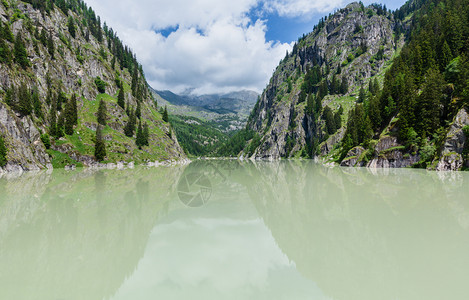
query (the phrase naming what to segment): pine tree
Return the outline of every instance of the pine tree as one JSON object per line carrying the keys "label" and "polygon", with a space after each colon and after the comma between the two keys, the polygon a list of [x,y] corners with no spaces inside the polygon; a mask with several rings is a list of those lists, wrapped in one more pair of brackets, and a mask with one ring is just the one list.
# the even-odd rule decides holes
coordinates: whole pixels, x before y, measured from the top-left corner
{"label": "pine tree", "polygon": [[310,94],[307,98],[306,112],[308,115],[312,115],[314,106],[314,95],[312,94]]}
{"label": "pine tree", "polygon": [[32,110],[31,96],[29,88],[27,87],[25,83],[22,83],[18,91],[18,111],[21,115],[26,116],[31,114]]}
{"label": "pine tree", "polygon": [[376,96],[372,96],[370,100],[369,109],[369,114],[373,129],[374,128],[378,128],[380,127],[382,122],[381,113],[379,107],[379,100]]}
{"label": "pine tree", "polygon": [[169,118],[168,113],[166,105],[163,112],[162,120],[165,122],[169,122]]}
{"label": "pine tree", "polygon": [[451,61],[453,59],[452,52],[446,40],[443,43],[441,50],[441,54],[440,63],[441,70],[444,70],[446,67]]}
{"label": "pine tree", "polygon": [[20,65],[23,69],[26,69],[29,65],[28,55],[25,46],[24,42],[21,36],[21,33],[19,32],[16,37],[14,47],[15,62]]}
{"label": "pine tree", "polygon": [[136,139],[136,144],[140,150],[142,146],[145,145],[145,139],[141,122],[140,120],[137,130]]}
{"label": "pine tree", "polygon": [[6,23],[0,22],[0,23],[4,24],[3,25],[0,32],[1,36],[1,38],[6,40],[9,42],[13,43],[15,39],[14,40],[14,36],[11,30],[8,22]]}
{"label": "pine tree", "polygon": [[47,35],[45,30],[44,27],[41,31],[39,39],[44,47],[47,47]]}
{"label": "pine tree", "polygon": [[324,108],[323,117],[326,123],[326,130],[328,134],[333,134],[336,132],[337,128],[335,122],[334,116],[332,111],[330,107],[328,106],[327,106]]}
{"label": "pine tree", "polygon": [[136,119],[135,114],[133,109],[130,109],[129,119],[125,127],[124,128],[124,134],[128,137],[133,137],[135,130]]}
{"label": "pine tree", "polygon": [[338,110],[334,113],[334,117],[335,125],[337,130],[341,128],[342,126],[342,119],[341,117],[343,113],[343,108],[341,105]]}
{"label": "pine tree", "polygon": [[74,20],[72,16],[69,16],[69,18],[67,24],[70,35],[74,38],[76,37],[76,31],[75,24]]}
{"label": "pine tree", "polygon": [[10,65],[12,60],[12,57],[10,49],[3,39],[0,39],[0,64]]}
{"label": "pine tree", "polygon": [[125,98],[123,89],[122,88],[119,90],[118,99],[118,105],[123,109],[125,109]]}
{"label": "pine tree", "polygon": [[144,141],[144,145],[149,146],[149,128],[147,123],[145,123],[143,129]]}
{"label": "pine tree", "polygon": [[12,86],[6,89],[5,102],[8,105],[13,109],[16,110],[17,101],[16,94],[16,89],[14,85],[10,85]]}
{"label": "pine tree", "polygon": [[0,167],[4,167],[7,163],[7,148],[6,148],[4,140],[2,136],[0,136]]}
{"label": "pine tree", "polygon": [[64,136],[64,128],[65,122],[64,113],[61,113],[59,117],[58,118],[57,125],[57,129],[56,134],[57,132],[57,137],[59,138]]}
{"label": "pine tree", "polygon": [[102,130],[100,125],[99,124],[96,133],[95,153],[95,157],[97,161],[103,161],[107,154],[106,153],[106,147],[105,142],[102,135]]}
{"label": "pine tree", "polygon": [[141,117],[141,106],[140,101],[137,101],[137,106],[136,111],[135,113],[137,118],[140,119]]}
{"label": "pine tree", "polygon": [[420,120],[417,132],[421,135],[432,135],[440,125],[441,106],[441,102],[443,98],[443,87],[445,83],[443,77],[439,71],[435,69],[429,69],[425,77],[426,77],[422,92],[418,98],[418,111],[416,115],[418,115]]}
{"label": "pine tree", "polygon": [[343,75],[342,80],[340,87],[340,93],[343,94],[347,94],[348,92],[348,87],[349,89],[348,82],[346,76],[344,76]]}
{"label": "pine tree", "polygon": [[52,33],[50,32],[48,36],[47,42],[47,46],[48,52],[52,59],[54,59],[55,49]]}
{"label": "pine tree", "polygon": [[57,119],[56,114],[57,116],[57,111],[56,102],[54,101],[53,100],[52,105],[49,114],[49,124],[50,122],[49,132],[50,136],[56,137],[58,136],[57,129]]}
{"label": "pine tree", "polygon": [[366,94],[365,90],[362,85],[359,91],[359,96],[357,102],[360,103],[364,103],[366,99]]}
{"label": "pine tree", "polygon": [[77,120],[77,118],[75,114],[76,108],[76,96],[72,95],[71,99],[66,104],[64,112],[63,111],[65,121],[64,128],[65,134],[69,135],[73,135],[74,131],[73,128],[75,124],[76,126]]}
{"label": "pine tree", "polygon": [[62,104],[67,103],[67,101],[66,94],[62,91],[62,87],[60,87],[57,96],[56,100],[57,106],[57,111],[62,111]]}
{"label": "pine tree", "polygon": [[72,95],[70,100],[71,110],[72,124],[77,125],[78,125],[78,116],[77,101],[77,97],[75,93],[73,94]]}
{"label": "pine tree", "polygon": [[138,72],[137,65],[135,65],[134,68],[132,75],[132,84],[131,86],[132,94],[135,98],[137,94],[138,76]]}
{"label": "pine tree", "polygon": [[44,114],[43,114],[41,101],[39,99],[39,92],[36,86],[33,90],[32,97],[32,102],[34,114],[40,119],[42,119],[44,118]]}
{"label": "pine tree", "polygon": [[99,105],[97,113],[97,119],[98,123],[104,126],[106,125],[107,113],[106,105],[104,101],[104,100],[101,99],[99,103]]}

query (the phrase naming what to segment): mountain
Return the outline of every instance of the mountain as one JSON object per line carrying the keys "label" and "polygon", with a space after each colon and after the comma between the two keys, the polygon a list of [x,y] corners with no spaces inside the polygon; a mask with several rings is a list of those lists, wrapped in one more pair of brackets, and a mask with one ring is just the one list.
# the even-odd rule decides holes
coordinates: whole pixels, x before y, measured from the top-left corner
{"label": "mountain", "polygon": [[185,156],[167,122],[163,121],[147,83],[141,66],[129,48],[123,44],[114,31],[110,28],[81,0],[29,1],[4,1],[0,5],[1,34],[0,41],[0,134],[7,151],[3,151],[0,142],[0,164],[6,170],[29,170],[74,165],[97,165],[96,155],[100,161],[110,163],[119,161],[140,163],[159,160],[180,159]]}
{"label": "mountain", "polygon": [[229,137],[245,127],[247,119],[259,96],[259,94],[253,91],[239,91],[223,94],[195,95],[188,93],[179,95],[169,91],[157,91],[153,90],[154,94],[159,104],[167,107],[170,114],[170,121],[176,132],[179,141],[187,154],[195,156],[213,156],[218,148],[228,141]]}
{"label": "mountain", "polygon": [[300,38],[292,50],[280,63],[250,116],[245,130],[229,143],[228,149],[243,149],[240,154],[231,152],[227,154],[267,159],[277,159],[285,157],[319,157],[328,162],[339,163],[344,166],[391,167],[406,167],[410,166],[443,170],[469,167],[468,152],[469,119],[466,108],[469,102],[469,63],[467,58],[469,29],[466,22],[469,12],[468,0],[446,1],[408,1],[401,9],[391,12],[377,3],[367,7],[360,3],[353,3],[331,15],[322,19],[312,32]]}
{"label": "mountain", "polygon": [[[155,91],[153,92],[157,95],[159,104],[168,105],[169,111],[179,115],[190,115],[190,112],[194,112],[196,118],[198,113],[201,117],[209,119],[217,119],[229,115],[239,116],[241,120],[247,120],[247,117],[257,101],[259,94],[253,91],[241,91],[222,94],[213,94],[201,95],[183,94],[179,95],[169,91]],[[234,124],[234,128],[225,128],[225,131],[230,131],[235,130],[238,124]]]}

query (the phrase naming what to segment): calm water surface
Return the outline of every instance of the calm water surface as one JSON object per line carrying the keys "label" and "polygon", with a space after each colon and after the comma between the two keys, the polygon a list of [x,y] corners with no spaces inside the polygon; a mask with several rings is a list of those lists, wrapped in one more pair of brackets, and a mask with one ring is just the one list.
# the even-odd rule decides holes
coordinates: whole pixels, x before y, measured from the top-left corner
{"label": "calm water surface", "polygon": [[469,173],[435,173],[417,170],[377,170],[327,168],[310,162],[288,161],[269,163],[226,161],[196,161],[188,166],[96,171],[85,170],[68,172],[63,170],[0,179],[0,299],[317,299],[469,299]]}

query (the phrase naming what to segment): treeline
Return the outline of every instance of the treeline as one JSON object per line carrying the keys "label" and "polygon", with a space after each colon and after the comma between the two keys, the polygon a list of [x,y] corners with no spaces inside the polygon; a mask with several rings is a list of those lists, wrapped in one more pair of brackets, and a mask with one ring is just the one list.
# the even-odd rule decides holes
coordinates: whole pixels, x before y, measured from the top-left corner
{"label": "treeline", "polygon": [[[241,151],[245,150],[246,147],[246,152],[247,156],[252,155],[255,149],[259,146],[260,142],[260,136],[253,131],[248,129],[243,129],[234,134],[226,143],[217,150],[216,155],[222,157],[237,157]],[[246,143],[252,141],[248,144]]]}
{"label": "treeline", "polygon": [[[367,147],[371,139],[376,136],[388,125],[392,118],[397,117],[398,138],[401,142],[414,152],[423,149],[433,148],[430,152],[435,152],[445,133],[445,127],[451,121],[458,110],[469,103],[469,51],[469,27],[467,21],[469,17],[469,0],[429,0],[425,1],[413,1],[415,7],[421,6],[420,10],[414,12],[410,40],[403,49],[400,56],[396,58],[390,70],[386,73],[382,89],[375,90],[368,95],[362,104],[358,104],[350,113],[347,131],[343,144],[342,159],[351,148],[360,144]],[[399,14],[409,14],[409,3]],[[427,160],[432,159],[431,155],[424,155]]]}

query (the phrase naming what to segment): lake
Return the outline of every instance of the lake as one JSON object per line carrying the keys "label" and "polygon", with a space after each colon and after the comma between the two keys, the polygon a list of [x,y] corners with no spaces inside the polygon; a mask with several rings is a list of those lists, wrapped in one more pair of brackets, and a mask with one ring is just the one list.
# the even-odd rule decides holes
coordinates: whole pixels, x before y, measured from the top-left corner
{"label": "lake", "polygon": [[0,178],[0,299],[315,299],[469,299],[469,173],[439,173],[420,170],[379,170],[330,168],[309,161],[245,162],[227,161],[196,161],[187,166],[149,168],[141,167],[124,170],[86,170],[28,173],[18,177]]}

